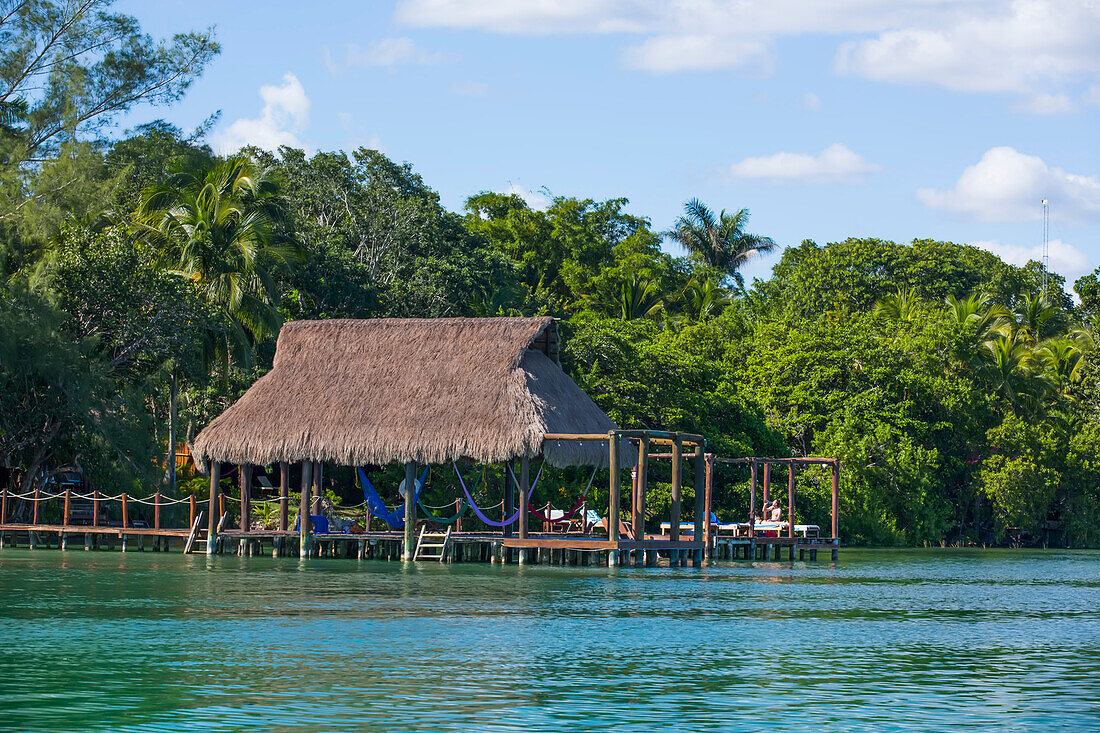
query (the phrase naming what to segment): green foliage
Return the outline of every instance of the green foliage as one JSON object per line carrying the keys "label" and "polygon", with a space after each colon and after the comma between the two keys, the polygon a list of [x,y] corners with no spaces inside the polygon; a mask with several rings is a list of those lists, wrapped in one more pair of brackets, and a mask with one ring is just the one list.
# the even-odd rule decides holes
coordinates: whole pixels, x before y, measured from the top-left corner
{"label": "green foliage", "polygon": [[95,135],[118,116],[138,104],[167,104],[179,99],[219,50],[211,32],[176,34],[170,41],[155,43],[131,16],[108,12],[114,0],[80,0],[72,3],[47,0],[8,3],[0,22],[4,53],[0,57],[0,103],[5,104],[4,125],[17,128],[15,134],[23,150],[22,160],[31,161],[55,154],[63,139],[82,134]]}
{"label": "green foliage", "polygon": [[[148,486],[158,480],[168,432],[193,436],[269,369],[280,323],[296,318],[550,314],[561,317],[563,367],[620,425],[703,433],[712,452],[727,456],[834,456],[841,459],[841,535],[848,541],[883,544],[1004,541],[1100,544],[1100,364],[1096,349],[1100,271],[1077,281],[1080,309],[1065,295],[1064,281],[1035,262],[1017,268],[978,248],[922,239],[903,244],[876,239],[852,239],[820,246],[809,240],[786,250],[769,279],[745,288],[739,272],[748,258],[776,247],[771,238],[747,233],[748,209],[714,212],[695,199],[670,233],[653,232],[647,219],[627,212],[627,200],[554,197],[543,211],[514,195],[483,192],[467,199],[463,213],[449,212],[413,167],[363,147],[350,153],[246,150],[222,159],[201,143],[206,126],[189,135],[163,122],[148,123],[110,145],[91,140],[115,115],[141,102],[165,103],[177,98],[217,50],[208,35],[186,34],[159,46],[139,33],[132,18],[106,13],[107,0],[61,4],[42,0],[23,4],[0,27],[6,45],[0,68],[0,136],[0,464],[10,482],[26,487],[69,464],[78,464],[93,481],[114,487]],[[797,473],[797,521],[827,524],[831,489],[829,472],[809,467]],[[715,508],[725,520],[749,515],[746,468],[721,464],[714,473]],[[547,478],[546,495],[563,502],[588,480],[588,471],[568,470]],[[670,479],[666,468],[654,466],[648,514],[668,511]],[[350,472],[333,470],[325,497],[359,502]],[[45,88],[31,93],[25,80],[37,69],[30,48],[45,48]],[[178,484],[181,494],[206,497],[207,479],[195,475]],[[448,476],[430,488],[432,501],[449,501],[455,493]],[[169,408],[168,385],[181,382],[179,421]],[[503,475],[490,470],[485,493],[498,498]],[[663,249],[666,238],[685,246],[689,256],[673,257]],[[378,485],[397,486],[399,469],[383,469]]]}

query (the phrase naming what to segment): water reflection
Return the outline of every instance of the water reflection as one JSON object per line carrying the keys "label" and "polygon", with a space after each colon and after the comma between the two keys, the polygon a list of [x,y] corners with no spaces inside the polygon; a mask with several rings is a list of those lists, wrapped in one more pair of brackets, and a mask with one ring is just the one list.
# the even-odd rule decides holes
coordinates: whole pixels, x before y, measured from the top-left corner
{"label": "water reflection", "polygon": [[5,550],[0,556],[0,726],[10,729],[178,730],[182,728],[340,730],[633,730],[660,726],[671,730],[909,728],[1096,728],[1100,722],[1100,553],[942,552],[844,552],[839,563],[759,563],[692,569],[616,569],[456,565],[168,555]]}

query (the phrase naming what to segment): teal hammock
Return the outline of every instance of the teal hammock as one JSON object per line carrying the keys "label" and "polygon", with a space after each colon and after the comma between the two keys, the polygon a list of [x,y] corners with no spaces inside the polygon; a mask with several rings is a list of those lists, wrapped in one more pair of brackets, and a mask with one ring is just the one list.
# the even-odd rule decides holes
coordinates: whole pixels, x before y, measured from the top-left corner
{"label": "teal hammock", "polygon": [[442,518],[435,515],[423,504],[418,495],[417,500],[417,505],[428,519],[442,525],[448,525],[454,523],[465,514],[470,504],[464,501],[461,509],[454,515],[448,518]]}

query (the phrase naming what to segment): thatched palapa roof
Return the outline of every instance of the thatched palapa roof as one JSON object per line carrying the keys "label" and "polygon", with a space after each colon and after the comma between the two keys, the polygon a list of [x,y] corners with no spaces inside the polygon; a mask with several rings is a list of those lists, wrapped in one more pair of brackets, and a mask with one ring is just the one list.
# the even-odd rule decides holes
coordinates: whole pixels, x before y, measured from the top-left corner
{"label": "thatched palapa roof", "polygon": [[263,465],[278,461],[320,461],[346,465],[382,464],[411,461],[436,464],[466,459],[489,463],[541,455],[553,465],[608,465],[607,442],[544,442],[545,433],[604,433],[617,427],[557,365],[557,328],[552,318],[448,318],[299,321],[286,324],[279,335],[273,368],[195,438],[192,449],[196,460]]}

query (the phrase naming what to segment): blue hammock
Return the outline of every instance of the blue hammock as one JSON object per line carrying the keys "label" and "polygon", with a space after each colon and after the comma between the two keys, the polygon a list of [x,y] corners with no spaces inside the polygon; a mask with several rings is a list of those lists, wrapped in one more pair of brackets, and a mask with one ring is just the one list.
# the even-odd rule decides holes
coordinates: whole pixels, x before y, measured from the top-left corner
{"label": "blue hammock", "polygon": [[[364,500],[373,515],[381,519],[392,528],[401,529],[405,528],[404,506],[400,505],[392,511],[386,506],[361,468],[357,466],[356,470],[363,490]],[[418,500],[430,467],[426,466],[422,473],[415,489],[414,501]]]}

